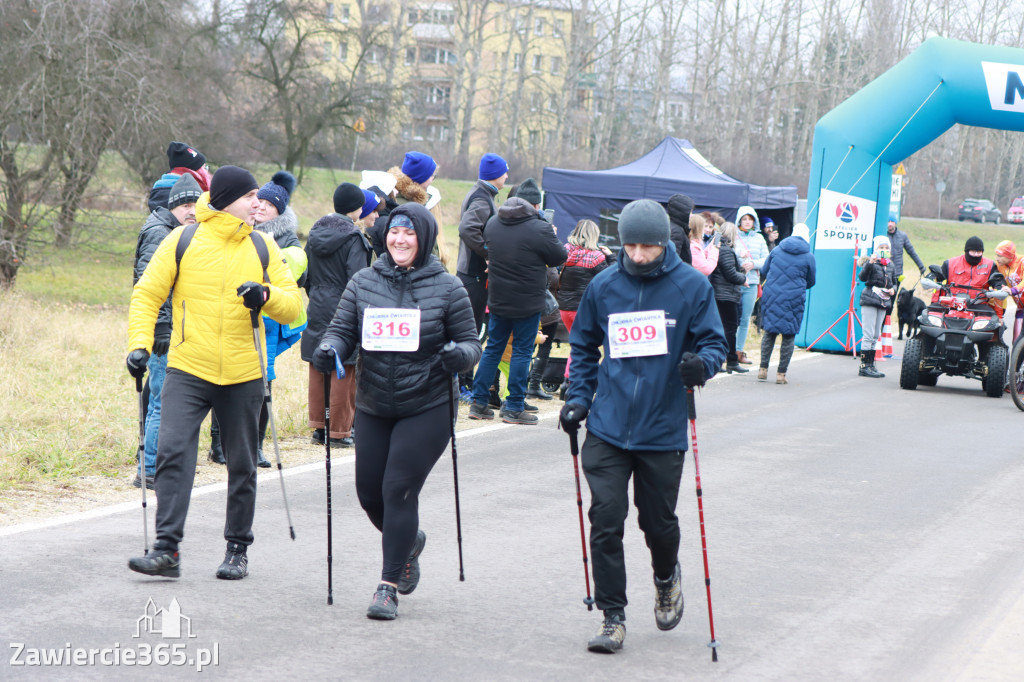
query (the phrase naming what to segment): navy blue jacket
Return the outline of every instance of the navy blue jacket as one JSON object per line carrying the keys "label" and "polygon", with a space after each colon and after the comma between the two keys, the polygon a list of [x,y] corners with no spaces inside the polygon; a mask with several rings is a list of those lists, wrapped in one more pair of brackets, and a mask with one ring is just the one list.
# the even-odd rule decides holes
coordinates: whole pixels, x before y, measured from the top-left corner
{"label": "navy blue jacket", "polygon": [[[687,450],[687,412],[684,388],[677,367],[684,352],[695,352],[702,358],[708,379],[718,371],[726,357],[727,345],[711,286],[706,277],[680,259],[674,248],[667,248],[663,265],[644,277],[630,276],[621,265],[626,251],[619,251],[618,262],[595,276],[583,294],[570,335],[571,353],[570,377],[566,401],[591,408],[586,424],[587,430],[608,443],[627,450],[682,451]],[[663,310],[665,314],[668,353],[664,355],[611,359],[607,334],[609,314]]]}
{"label": "navy blue jacket", "polygon": [[814,286],[816,274],[815,258],[810,252],[809,244],[800,237],[791,236],[784,239],[769,255],[760,271],[765,278],[761,302],[761,313],[764,321],[762,326],[765,331],[781,334],[796,334],[800,328],[805,308],[806,290]]}

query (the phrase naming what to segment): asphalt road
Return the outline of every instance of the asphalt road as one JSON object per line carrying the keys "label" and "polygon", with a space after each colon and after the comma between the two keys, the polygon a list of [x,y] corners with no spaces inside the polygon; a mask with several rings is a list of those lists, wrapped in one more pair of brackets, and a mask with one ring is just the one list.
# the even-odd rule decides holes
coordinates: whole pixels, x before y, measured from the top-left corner
{"label": "asphalt road", "polygon": [[[0,530],[0,641],[9,644],[0,679],[195,678],[195,666],[124,666],[124,651],[178,645],[183,662],[217,652],[203,678],[264,680],[373,679],[491,680],[518,679],[935,680],[1018,680],[1024,678],[1024,467],[1016,435],[1023,416],[1008,399],[985,398],[978,383],[943,377],[937,388],[900,391],[897,359],[880,364],[884,380],[859,379],[849,357],[813,354],[791,365],[787,386],[756,382],[752,374],[715,379],[698,397],[698,436],[719,662],[712,664],[692,462],[688,454],[678,509],[686,612],[680,627],[667,634],[655,629],[648,553],[631,514],[625,537],[630,580],[626,648],[612,657],[587,653],[584,643],[599,628],[600,614],[586,611],[572,465],[565,436],[550,417],[535,427],[495,426],[459,436],[458,457],[466,580],[459,582],[450,456],[440,461],[421,495],[421,523],[428,536],[418,591],[400,599],[399,618],[388,624],[363,617],[379,573],[379,538],[354,499],[351,458],[335,460],[333,471],[333,606],[327,606],[325,487],[323,465],[297,468],[285,478],[297,539],[289,540],[278,475],[261,475],[249,578],[232,584],[213,577],[223,553],[224,490],[203,488],[194,497],[182,549],[183,577],[161,581],[129,572],[126,559],[142,551],[141,505],[124,505],[70,522]],[[123,665],[14,665],[43,650],[113,649]],[[168,610],[175,598],[195,637],[178,639],[138,628],[149,600]]]}

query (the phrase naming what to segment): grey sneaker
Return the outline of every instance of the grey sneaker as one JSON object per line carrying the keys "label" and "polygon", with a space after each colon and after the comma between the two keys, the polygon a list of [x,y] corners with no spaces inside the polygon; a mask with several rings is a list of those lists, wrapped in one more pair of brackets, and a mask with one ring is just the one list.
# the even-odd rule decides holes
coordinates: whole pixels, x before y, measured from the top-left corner
{"label": "grey sneaker", "polygon": [[408,560],[404,567],[401,575],[398,581],[397,591],[399,594],[406,595],[412,593],[417,587],[420,577],[420,568],[418,558],[425,546],[426,536],[422,530],[418,530],[413,548]]}
{"label": "grey sneaker", "polygon": [[494,411],[486,404],[482,404],[474,402],[470,407],[468,417],[469,419],[482,420],[494,420]]}
{"label": "grey sneaker", "polygon": [[502,409],[500,413],[501,418],[504,423],[526,425],[533,425],[538,423],[538,417],[525,410],[517,412],[513,412],[508,410]]}
{"label": "grey sneaker", "polygon": [[654,580],[656,591],[655,615],[657,627],[661,630],[666,631],[675,628],[683,617],[684,603],[680,582],[680,567],[677,562],[671,579],[661,581],[655,575]]}
{"label": "grey sneaker", "polygon": [[384,583],[380,583],[374,595],[366,614],[368,618],[378,620],[394,620],[397,616],[397,607],[398,601],[395,587]]}
{"label": "grey sneaker", "polygon": [[171,577],[176,578],[180,577],[180,556],[177,549],[161,548],[155,546],[146,556],[130,558],[129,563],[129,569],[147,575],[161,577]]}
{"label": "grey sneaker", "polygon": [[216,574],[217,578],[228,580],[238,580],[243,578],[248,575],[247,564],[247,547],[238,543],[229,542],[227,548],[224,561],[218,568]]}
{"label": "grey sneaker", "polygon": [[600,632],[588,641],[588,650],[593,652],[602,653],[613,653],[622,648],[626,633],[625,623],[616,616],[609,616],[604,619]]}

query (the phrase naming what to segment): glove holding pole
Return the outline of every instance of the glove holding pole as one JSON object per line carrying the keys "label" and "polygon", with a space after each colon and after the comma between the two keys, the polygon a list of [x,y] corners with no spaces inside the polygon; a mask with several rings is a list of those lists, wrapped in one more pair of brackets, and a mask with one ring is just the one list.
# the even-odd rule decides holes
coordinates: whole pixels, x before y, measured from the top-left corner
{"label": "glove holding pole", "polygon": [[579,457],[578,434],[580,423],[587,417],[589,410],[581,405],[570,403],[563,406],[559,418],[561,428],[568,434],[570,441],[570,449],[573,462],[577,500],[586,591],[584,602],[589,610],[593,610],[594,602],[591,592],[585,529],[583,515],[583,508],[578,461]]}

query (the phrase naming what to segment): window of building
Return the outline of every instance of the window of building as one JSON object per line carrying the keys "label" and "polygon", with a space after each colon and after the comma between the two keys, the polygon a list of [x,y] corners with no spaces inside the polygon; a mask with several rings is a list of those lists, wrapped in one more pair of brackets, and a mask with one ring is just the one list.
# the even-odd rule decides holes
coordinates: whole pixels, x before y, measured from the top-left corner
{"label": "window of building", "polygon": [[524,33],[527,29],[527,17],[520,15],[516,15],[513,20],[513,30],[517,32]]}
{"label": "window of building", "polygon": [[532,92],[530,95],[530,105],[531,111],[536,111],[540,108],[541,100],[541,93],[537,92]]}
{"label": "window of building", "polygon": [[427,103],[434,104],[439,104],[448,102],[450,99],[451,87],[446,85],[433,85],[425,87],[425,94],[424,98]]}
{"label": "window of building", "polygon": [[405,65],[411,65],[415,63],[416,59],[417,51],[415,47],[407,47],[405,51],[405,57],[404,61]]}
{"label": "window of building", "polygon": [[553,112],[557,110],[558,106],[558,96],[552,93],[549,97],[548,101],[547,110]]}
{"label": "window of building", "polygon": [[338,59],[343,62],[347,62],[347,41],[341,41],[339,44]]}
{"label": "window of building", "polygon": [[535,35],[540,36],[544,36],[544,26],[545,22],[543,18],[537,18],[535,21],[534,31]]}
{"label": "window of building", "polygon": [[545,136],[546,140],[546,146],[549,148],[553,148],[556,144],[556,135],[555,131],[547,131]]}
{"label": "window of building", "polygon": [[332,54],[331,45],[329,42],[324,42],[322,45],[323,51],[322,56],[322,60],[326,61],[331,59]]}
{"label": "window of building", "polygon": [[424,122],[414,124],[413,134],[415,139],[421,140],[440,141],[447,141],[449,130],[447,126],[439,123]]}
{"label": "window of building", "polygon": [[453,52],[444,48],[432,46],[420,47],[420,62],[424,63],[443,64],[457,64],[457,55]]}
{"label": "window of building", "polygon": [[528,137],[528,150],[535,150],[539,144],[540,136],[539,131],[531,130]]}
{"label": "window of building", "polygon": [[412,25],[419,23],[419,10],[416,8],[409,8],[407,15],[407,24]]}
{"label": "window of building", "polygon": [[381,64],[384,60],[384,49],[379,46],[372,46],[367,49],[366,58],[367,63],[372,64]]}
{"label": "window of building", "polygon": [[553,22],[552,36],[558,38],[563,36],[564,30],[564,19],[555,19]]}
{"label": "window of building", "polygon": [[333,2],[326,2],[326,21],[333,21],[335,14],[335,8]]}
{"label": "window of building", "polygon": [[562,58],[558,56],[552,56],[550,62],[551,60],[551,74],[556,75],[560,74],[562,62]]}
{"label": "window of building", "polygon": [[513,56],[513,72],[519,72],[521,68],[522,56],[520,53],[515,53]]}
{"label": "window of building", "polygon": [[542,63],[543,57],[540,55],[535,55],[533,58],[533,73],[540,73],[542,70]]}
{"label": "window of building", "polygon": [[343,23],[348,23],[350,18],[350,7],[348,4],[344,4],[339,7],[340,13],[340,21]]}
{"label": "window of building", "polygon": [[364,14],[364,24],[387,24],[390,14],[388,5],[378,3],[369,5]]}

